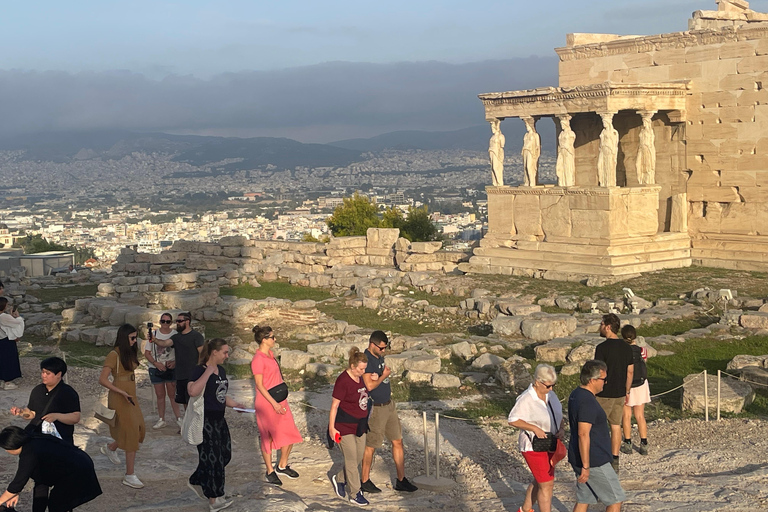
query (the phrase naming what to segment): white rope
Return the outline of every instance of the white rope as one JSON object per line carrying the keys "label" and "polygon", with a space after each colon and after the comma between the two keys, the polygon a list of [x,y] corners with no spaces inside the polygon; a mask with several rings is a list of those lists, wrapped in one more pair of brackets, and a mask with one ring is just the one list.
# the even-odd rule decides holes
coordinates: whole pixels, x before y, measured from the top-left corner
{"label": "white rope", "polygon": [[744,382],[755,385],[760,386],[768,387],[768,384],[755,382],[753,381],[747,380],[737,376],[721,371],[721,375],[726,375],[742,382]]}
{"label": "white rope", "polygon": [[676,387],[664,392],[658,394],[652,395],[651,394],[651,399],[657,398],[677,390],[684,387],[685,385],[690,383],[702,376],[705,375],[703,371],[695,377],[684,383],[679,386]]}

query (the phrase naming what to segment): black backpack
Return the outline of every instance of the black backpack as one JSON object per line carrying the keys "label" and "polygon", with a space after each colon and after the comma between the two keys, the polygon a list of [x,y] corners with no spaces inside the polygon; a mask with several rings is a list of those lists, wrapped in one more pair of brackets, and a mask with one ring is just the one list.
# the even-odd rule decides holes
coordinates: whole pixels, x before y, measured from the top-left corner
{"label": "black backpack", "polygon": [[632,385],[633,388],[641,386],[647,379],[647,367],[645,361],[642,356],[642,348],[636,345],[632,345],[634,368],[634,373]]}

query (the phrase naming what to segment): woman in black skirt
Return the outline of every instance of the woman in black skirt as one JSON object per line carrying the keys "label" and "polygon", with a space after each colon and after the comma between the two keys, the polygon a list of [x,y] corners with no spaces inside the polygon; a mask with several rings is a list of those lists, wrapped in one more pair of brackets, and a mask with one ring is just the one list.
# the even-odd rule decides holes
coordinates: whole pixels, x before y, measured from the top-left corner
{"label": "woman in black skirt", "polygon": [[229,356],[229,348],[225,340],[218,338],[205,341],[200,354],[200,365],[193,369],[187,388],[190,397],[204,396],[204,410],[203,443],[198,445],[199,461],[197,469],[189,479],[188,484],[200,498],[208,498],[210,511],[214,512],[229,507],[233,501],[224,499],[225,468],[231,459],[231,442],[230,435],[224,415],[226,406],[244,408],[244,406],[227,397],[228,381],[225,370],[222,365]]}
{"label": "woman in black skirt", "polygon": [[37,484],[43,484],[52,487],[48,502],[48,512],[68,512],[102,494],[91,458],[82,450],[51,435],[29,435],[20,427],[11,426],[0,431],[0,446],[10,454],[19,456],[19,463],[16,475],[6,490],[0,497],[0,504],[9,508],[17,506],[19,495],[30,478]]}

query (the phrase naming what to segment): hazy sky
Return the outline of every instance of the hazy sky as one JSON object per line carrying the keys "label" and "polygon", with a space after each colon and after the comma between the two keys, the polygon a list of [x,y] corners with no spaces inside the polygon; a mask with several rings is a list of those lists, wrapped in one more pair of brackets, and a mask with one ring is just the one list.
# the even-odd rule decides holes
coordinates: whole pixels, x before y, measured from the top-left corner
{"label": "hazy sky", "polygon": [[[455,129],[484,122],[477,93],[555,84],[557,65],[553,48],[564,45],[566,32],[607,32],[623,34],[652,34],[685,30],[692,10],[716,8],[714,0],[453,0],[323,1],[183,0],[137,0],[9,1],[2,2],[0,20],[0,87],[7,101],[0,102],[1,133],[47,129],[130,128],[233,135],[279,135],[317,141],[374,134],[393,129]],[[752,9],[768,12],[768,0],[752,0]],[[525,63],[530,55],[545,57],[532,70]],[[332,72],[341,64],[343,83]]]}

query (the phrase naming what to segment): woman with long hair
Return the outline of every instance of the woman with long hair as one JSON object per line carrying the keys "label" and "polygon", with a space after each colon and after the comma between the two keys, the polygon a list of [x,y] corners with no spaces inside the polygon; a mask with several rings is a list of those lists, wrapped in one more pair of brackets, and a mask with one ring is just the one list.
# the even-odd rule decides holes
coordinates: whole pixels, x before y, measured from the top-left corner
{"label": "woman with long hair", "polygon": [[19,457],[18,469],[14,478],[0,498],[0,508],[11,510],[17,505],[20,494],[29,480],[33,479],[36,484],[42,484],[52,489],[48,498],[46,510],[50,512],[67,512],[94,499],[102,493],[91,458],[82,450],[51,435],[28,434],[24,429],[16,426],[5,427],[0,434],[0,447],[10,454]]}
{"label": "woman with long hair", "polygon": [[163,347],[155,343],[156,340],[169,340],[178,332],[171,327],[173,320],[171,313],[166,312],[160,316],[160,328],[156,330],[149,329],[147,342],[145,347],[144,354],[150,366],[148,371],[150,380],[153,386],[157,400],[158,421],[153,425],[152,429],[159,429],[167,426],[164,419],[166,408],[166,395],[168,396],[177,424],[181,427],[181,415],[179,405],[174,399],[176,392],[176,384],[174,372],[175,366],[175,352],[173,347]]}
{"label": "woman with long hair", "polygon": [[633,353],[634,369],[633,380],[630,393],[624,406],[622,419],[623,441],[620,451],[625,454],[632,454],[631,427],[631,421],[633,413],[637,422],[640,441],[638,452],[642,455],[648,455],[648,431],[644,411],[645,404],[651,402],[650,390],[647,378],[647,368],[646,364],[647,354],[647,348],[636,345],[637,337],[636,329],[630,325],[626,325],[621,330],[621,336],[631,346]]}
{"label": "woman with long hair", "polygon": [[[136,453],[145,436],[145,427],[143,415],[138,403],[134,371],[138,366],[138,330],[130,324],[123,324],[118,330],[113,350],[107,355],[98,383],[108,389],[108,408],[115,410],[116,423],[114,427],[110,426],[110,435],[114,441],[101,446],[100,451],[108,457],[112,463],[119,465],[120,461],[116,451],[119,448],[125,451],[126,471],[122,484],[137,489],[145,486],[135,474],[134,469]],[[108,379],[111,374],[112,382]]]}
{"label": "woman with long hair", "polygon": [[[254,376],[256,391],[255,404],[256,416],[261,442],[261,450],[266,468],[266,477],[268,482],[277,485],[282,485],[279,474],[295,480],[300,475],[288,465],[288,458],[294,444],[304,441],[295,424],[287,399],[283,399],[279,402],[271,395],[270,390],[284,383],[279,366],[272,352],[275,342],[275,336],[271,326],[256,326],[252,329],[256,343],[260,344],[250,365]],[[278,464],[273,469],[272,450],[281,450]]]}
{"label": "woman with long hair", "polygon": [[201,499],[208,498],[210,512],[214,512],[228,507],[234,502],[225,499],[225,468],[231,459],[231,439],[225,416],[226,407],[245,408],[228,396],[228,379],[223,364],[229,356],[229,347],[224,339],[217,338],[205,341],[200,354],[199,365],[193,369],[187,388],[190,397],[204,396],[203,442],[198,446],[199,462],[195,471],[188,480],[188,485]]}
{"label": "woman with long hair", "polygon": [[348,497],[350,502],[360,507],[370,504],[363,494],[359,469],[364,455],[369,407],[368,392],[362,377],[367,367],[367,356],[355,346],[349,352],[349,367],[339,375],[333,388],[328,430],[331,439],[338,443],[344,457],[344,466],[338,474],[332,476],[332,484],[337,495],[342,498]]}

